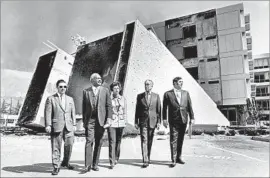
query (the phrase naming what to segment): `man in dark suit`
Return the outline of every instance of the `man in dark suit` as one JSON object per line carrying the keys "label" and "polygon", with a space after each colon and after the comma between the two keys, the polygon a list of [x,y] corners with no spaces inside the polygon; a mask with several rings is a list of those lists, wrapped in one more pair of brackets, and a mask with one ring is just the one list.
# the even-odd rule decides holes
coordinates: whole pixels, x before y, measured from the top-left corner
{"label": "man in dark suit", "polygon": [[76,128],[75,106],[73,99],[65,94],[67,86],[65,80],[58,80],[56,85],[58,92],[55,94],[47,98],[45,106],[45,111],[44,115],[45,119],[45,129],[47,133],[51,133],[52,156],[52,160],[53,168],[52,175],[57,175],[60,170],[60,164],[61,152],[62,138],[65,142],[64,147],[64,157],[61,166],[69,169],[73,169],[75,168],[71,165],[69,163],[70,158],[74,141],[74,132]]}
{"label": "man in dark suit", "polygon": [[153,87],[153,81],[149,80],[145,80],[145,92],[142,93],[137,95],[136,109],[135,116],[135,126],[137,129],[140,128],[141,142],[141,146],[143,158],[143,168],[145,168],[149,166],[150,160],[151,150],[154,133],[156,127],[159,129],[161,121],[161,104],[159,95],[151,91]]}
{"label": "man in dark suit", "polygon": [[[102,84],[102,80],[99,74],[93,73],[90,78],[90,81],[92,85],[91,87],[84,90],[83,93],[83,105],[82,109],[83,121],[86,136],[85,155],[85,169],[81,173],[86,173],[90,171],[92,166],[92,170],[99,171],[98,165],[101,147],[102,145],[102,138],[105,130],[104,126],[107,120],[108,119],[112,118],[112,102],[110,96],[109,90],[101,85]],[[93,156],[92,157],[93,148],[93,144],[95,140],[95,144]]]}
{"label": "man in dark suit", "polygon": [[[181,159],[183,141],[188,121],[188,114],[190,118],[190,122],[194,122],[194,116],[190,96],[188,91],[182,90],[183,81],[181,77],[177,77],[173,79],[173,83],[174,89],[168,91],[164,94],[163,105],[163,124],[167,129],[168,123],[169,120],[170,132],[170,140],[171,156],[172,164],[169,166],[173,167],[177,164],[176,163],[182,164],[186,163]],[[167,119],[167,109],[168,111],[168,122]]]}

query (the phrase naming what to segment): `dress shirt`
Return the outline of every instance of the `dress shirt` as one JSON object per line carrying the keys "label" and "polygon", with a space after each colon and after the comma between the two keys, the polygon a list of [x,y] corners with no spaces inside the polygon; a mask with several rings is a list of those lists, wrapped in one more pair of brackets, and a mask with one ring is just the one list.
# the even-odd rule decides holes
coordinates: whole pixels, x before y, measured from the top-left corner
{"label": "dress shirt", "polygon": [[149,92],[145,92],[146,100],[148,104],[150,103],[151,95],[151,91]]}
{"label": "dress shirt", "polygon": [[181,90],[175,89],[174,87],[174,92],[177,98],[178,103],[181,104]]}
{"label": "dress shirt", "polygon": [[57,93],[61,103],[62,107],[65,108],[65,101],[66,103],[65,98],[65,94],[61,95],[60,93]]}
{"label": "dress shirt", "polygon": [[99,85],[98,87],[92,86],[93,91],[95,96],[96,96],[99,90]]}

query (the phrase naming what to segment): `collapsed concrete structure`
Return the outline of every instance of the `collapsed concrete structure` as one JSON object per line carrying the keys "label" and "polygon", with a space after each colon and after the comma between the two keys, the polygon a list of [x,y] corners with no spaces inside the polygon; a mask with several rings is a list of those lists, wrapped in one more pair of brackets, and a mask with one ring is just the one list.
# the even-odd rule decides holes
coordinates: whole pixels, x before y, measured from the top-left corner
{"label": "collapsed concrete structure", "polygon": [[[174,56],[159,39],[153,32],[149,31],[137,20],[126,25],[123,33],[119,33],[85,45],[81,47],[76,54],[72,69],[62,69],[67,72],[64,76],[49,76],[46,83],[45,77],[39,83],[33,84],[38,77],[38,65],[33,77],[26,99],[32,97],[31,92],[37,84],[44,88],[48,88],[48,81],[52,82],[62,78],[68,81],[68,89],[67,93],[74,98],[77,116],[80,116],[82,112],[82,90],[90,86],[89,78],[92,73],[97,72],[102,76],[104,81],[103,85],[107,87],[115,80],[119,81],[123,87],[123,94],[127,100],[127,115],[129,124],[134,124],[134,118],[136,95],[144,91],[144,82],[147,78],[153,80],[154,84],[153,92],[158,93],[162,100],[164,92],[173,88],[172,81],[174,77],[181,76],[184,81],[183,89],[188,90],[191,96],[196,121],[195,124],[210,125],[229,125],[229,122],[219,110],[214,102],[206,93],[182,65],[178,61]],[[41,116],[44,109],[44,103],[38,104],[34,109],[30,109],[29,102],[25,102],[22,110],[20,114],[19,123],[27,127],[32,124],[36,127],[38,123],[40,127],[44,126],[44,121]],[[37,102],[44,101],[48,93],[44,93],[41,98],[33,100],[32,103]],[[51,68],[47,68],[46,73],[50,74]],[[54,56],[51,53],[44,56]],[[59,62],[64,60],[55,60]],[[40,119],[36,118],[40,115]],[[68,70],[70,73],[68,76]],[[40,62],[42,61],[42,56]]]}

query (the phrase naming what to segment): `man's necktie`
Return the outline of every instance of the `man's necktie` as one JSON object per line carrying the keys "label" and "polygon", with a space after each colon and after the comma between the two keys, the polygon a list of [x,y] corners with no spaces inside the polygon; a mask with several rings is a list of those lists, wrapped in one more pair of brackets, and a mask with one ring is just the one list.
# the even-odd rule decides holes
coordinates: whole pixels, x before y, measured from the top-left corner
{"label": "man's necktie", "polygon": [[60,95],[60,98],[62,107],[66,107],[64,105],[63,96],[64,95]]}

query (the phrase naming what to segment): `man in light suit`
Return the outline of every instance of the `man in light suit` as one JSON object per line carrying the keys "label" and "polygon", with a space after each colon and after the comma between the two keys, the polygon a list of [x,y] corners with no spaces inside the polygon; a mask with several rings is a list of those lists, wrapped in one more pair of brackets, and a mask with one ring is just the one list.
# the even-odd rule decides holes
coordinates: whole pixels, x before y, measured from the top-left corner
{"label": "man in light suit", "polygon": [[[86,139],[85,152],[85,168],[81,173],[86,173],[91,170],[91,166],[94,171],[99,171],[98,165],[101,147],[102,145],[102,138],[105,130],[104,126],[107,120],[108,119],[112,118],[112,103],[109,91],[106,87],[101,86],[102,82],[101,76],[97,73],[93,73],[90,78],[90,81],[92,85],[90,88],[83,90],[83,106],[82,108],[83,122],[85,130]],[[95,140],[94,154],[93,152],[93,144]]]}
{"label": "man in light suit", "polygon": [[46,132],[51,134],[52,157],[52,161],[53,167],[52,175],[57,175],[60,170],[60,164],[61,152],[62,138],[65,142],[64,147],[64,157],[61,166],[69,169],[73,169],[75,168],[71,165],[69,163],[70,158],[74,141],[74,132],[76,128],[75,106],[73,99],[65,94],[67,86],[65,80],[58,80],[56,85],[58,92],[55,94],[47,98],[45,106],[45,111],[44,115],[45,119],[45,128]]}
{"label": "man in light suit", "polygon": [[[173,79],[173,83],[174,89],[173,89],[169,91],[165,92],[163,102],[163,124],[167,129],[168,123],[169,120],[170,130],[170,139],[171,157],[172,163],[169,167],[175,167],[176,163],[182,164],[186,163],[181,159],[183,141],[188,121],[188,114],[190,118],[190,122],[194,122],[194,116],[190,96],[188,91],[182,90],[183,81],[181,77],[176,77]],[[167,119],[167,109],[168,111],[168,122]]]}
{"label": "man in light suit", "polygon": [[136,109],[135,116],[135,126],[137,129],[140,128],[141,142],[141,146],[143,158],[143,166],[141,167],[145,168],[149,166],[150,160],[151,151],[152,143],[154,135],[155,128],[159,129],[161,121],[161,104],[159,95],[151,91],[153,87],[153,81],[149,80],[145,80],[145,92],[142,93],[137,95]]}

